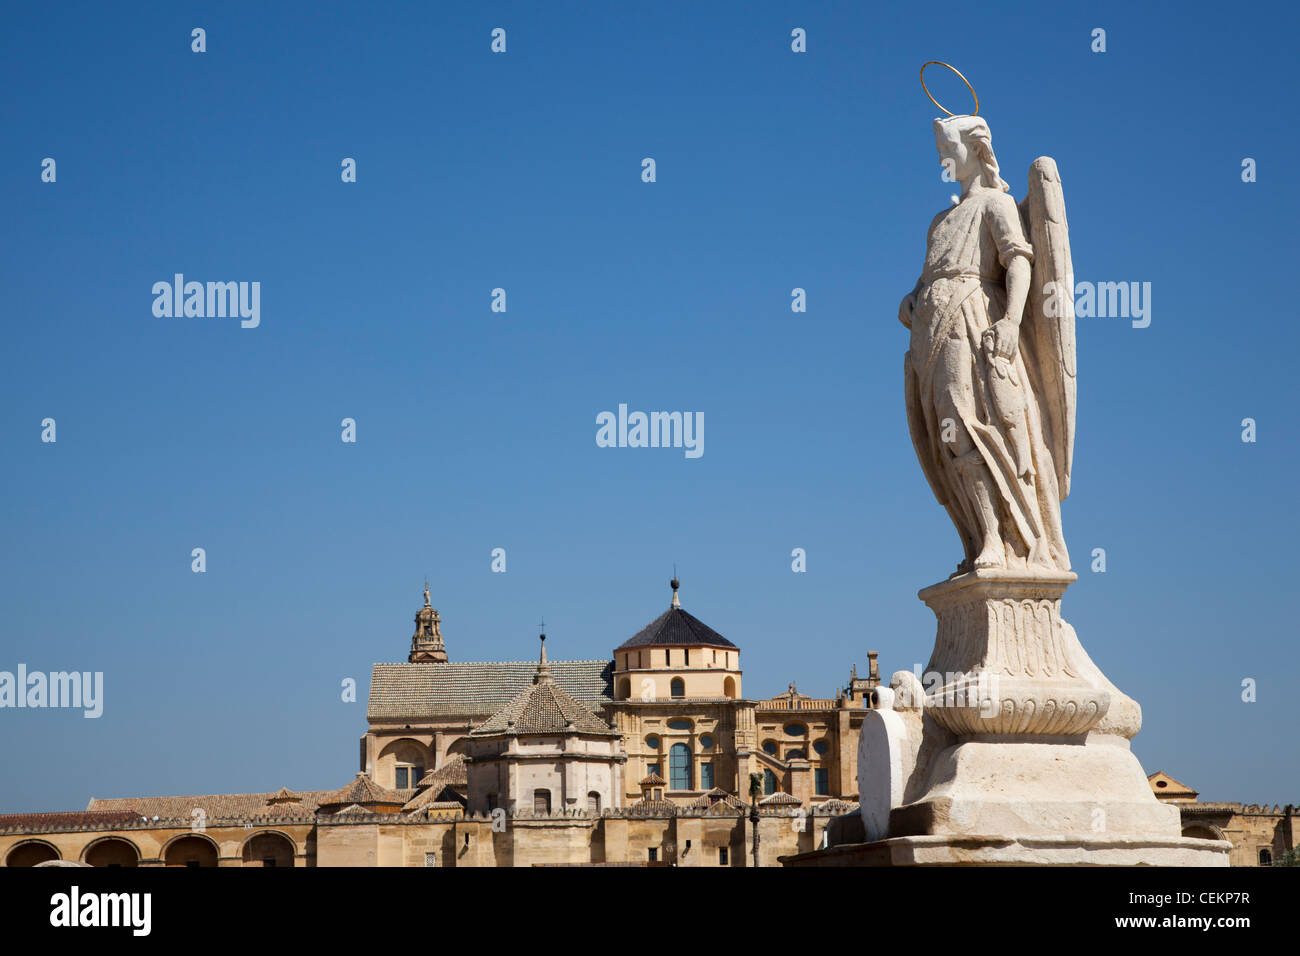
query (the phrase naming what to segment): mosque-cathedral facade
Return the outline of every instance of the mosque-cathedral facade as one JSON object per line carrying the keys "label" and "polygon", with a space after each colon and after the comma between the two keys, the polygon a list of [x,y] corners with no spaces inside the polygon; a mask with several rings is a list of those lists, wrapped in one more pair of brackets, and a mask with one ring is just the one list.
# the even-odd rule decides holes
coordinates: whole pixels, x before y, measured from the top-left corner
{"label": "mosque-cathedral facade", "polygon": [[[359,773],[339,790],[197,796],[93,799],[82,812],[0,815],[0,861],[7,866],[75,864],[106,866],[444,866],[606,865],[765,866],[818,847],[856,812],[858,731],[880,680],[875,652],[870,652],[866,677],[852,669],[848,683],[831,697],[811,698],[790,685],[785,693],[765,698],[745,697],[739,647],[682,608],[674,578],[670,608],[602,660],[549,660],[543,634],[537,662],[452,662],[426,585],[407,661],[373,665],[365,734],[360,740]],[[1259,865],[1292,852],[1291,809],[1196,804],[1196,793],[1160,772],[1151,779],[1158,796],[1180,802],[1186,831],[1211,829],[1234,843],[1233,865]]]}

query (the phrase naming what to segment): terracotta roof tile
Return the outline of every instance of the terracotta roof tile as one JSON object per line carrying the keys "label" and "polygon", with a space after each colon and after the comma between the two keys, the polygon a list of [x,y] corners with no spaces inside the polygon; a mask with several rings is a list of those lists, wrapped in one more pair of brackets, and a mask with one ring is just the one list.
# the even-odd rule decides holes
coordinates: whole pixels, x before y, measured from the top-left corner
{"label": "terracotta roof tile", "polygon": [[715,787],[689,803],[688,806],[695,808],[707,808],[722,802],[733,809],[741,809],[746,805],[734,795],[720,788]]}
{"label": "terracotta roof tile", "polygon": [[433,788],[437,790],[447,786],[463,788],[468,785],[467,765],[462,754],[456,753],[448,755],[442,766],[428,771],[424,775],[418,782],[418,789]]}
{"label": "terracotta roof tile", "polygon": [[[367,714],[369,720],[417,720],[440,715],[464,715],[471,718],[488,718],[532,684],[536,662],[454,662],[450,663],[377,663],[373,665]],[[554,661],[549,664],[554,679],[567,693],[594,711],[612,700],[612,660],[592,661]]]}
{"label": "terracotta roof tile", "polygon": [[707,646],[737,649],[736,645],[678,606],[673,606],[632,637],[618,647],[617,651],[649,646]]}
{"label": "terracotta roof tile", "polygon": [[[209,819],[247,818],[266,807],[275,793],[261,792],[257,793],[117,798],[92,798],[87,806],[88,811],[111,810],[132,810],[142,816],[189,820],[194,809],[201,809]],[[313,813],[323,800],[338,791],[303,791],[297,793],[298,805]]]}
{"label": "terracotta roof tile", "polygon": [[138,823],[144,814],[129,809],[117,810],[92,810],[82,811],[18,813],[0,815],[0,830],[16,828],[48,830],[62,828],[78,828]]}
{"label": "terracotta roof tile", "polygon": [[469,732],[472,738],[506,733],[535,734],[578,733],[612,735],[616,733],[607,723],[570,695],[552,679],[543,679],[524,690],[487,720]]}
{"label": "terracotta roof tile", "polygon": [[348,784],[336,791],[326,799],[321,801],[322,806],[346,805],[350,804],[363,805],[384,805],[399,806],[406,802],[405,798],[396,791],[389,790],[378,785],[366,773],[358,772],[355,778]]}

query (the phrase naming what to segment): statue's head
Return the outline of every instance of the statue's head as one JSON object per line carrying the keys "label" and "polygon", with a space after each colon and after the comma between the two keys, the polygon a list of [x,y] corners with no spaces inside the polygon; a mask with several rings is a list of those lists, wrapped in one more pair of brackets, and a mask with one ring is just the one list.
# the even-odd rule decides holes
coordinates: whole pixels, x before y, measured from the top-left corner
{"label": "statue's head", "polygon": [[951,175],[965,185],[973,181],[986,187],[1009,191],[1009,185],[999,176],[999,168],[991,143],[991,134],[988,124],[983,118],[972,115],[956,115],[934,119],[935,137],[941,163],[950,168]]}

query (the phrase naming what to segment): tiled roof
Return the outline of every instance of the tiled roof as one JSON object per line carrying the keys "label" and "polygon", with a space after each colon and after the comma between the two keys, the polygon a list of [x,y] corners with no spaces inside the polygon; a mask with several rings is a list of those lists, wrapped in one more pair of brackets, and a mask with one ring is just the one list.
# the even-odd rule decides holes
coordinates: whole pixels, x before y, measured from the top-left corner
{"label": "tiled roof", "polygon": [[382,804],[399,806],[407,801],[399,792],[386,789],[378,785],[365,773],[359,772],[351,782],[322,801],[321,805],[360,804]]}
{"label": "tiled roof", "polygon": [[468,785],[467,765],[461,753],[449,754],[441,767],[429,770],[418,782],[418,787],[422,789],[429,788],[440,790],[444,787],[449,786],[464,788]]}
{"label": "tiled roof", "polygon": [[[254,793],[155,797],[109,798],[91,798],[87,811],[114,810],[129,810],[140,816],[157,816],[163,819],[190,819],[193,809],[200,808],[209,819],[249,817],[266,807],[269,800],[278,794],[269,792]],[[338,791],[305,791],[296,793],[298,804],[282,806],[286,812],[299,805],[312,813],[325,799],[334,795]]]}
{"label": "tiled roof", "polygon": [[638,633],[618,647],[617,651],[650,646],[706,646],[736,649],[736,645],[678,606],[672,606]]}
{"label": "tiled roof", "polygon": [[521,734],[582,733],[611,735],[615,733],[609,725],[568,693],[549,677],[544,677],[524,690],[486,721],[472,730],[469,736],[478,737],[509,732]]}
{"label": "tiled roof", "polygon": [[734,809],[741,809],[746,805],[735,796],[720,788],[716,787],[687,804],[693,808],[707,808],[712,806],[716,803],[723,803]]}
{"label": "tiled roof", "polygon": [[801,801],[797,798],[787,793],[781,791],[777,791],[765,797],[759,801],[759,806],[784,806],[801,805]]}
{"label": "tiled roof", "polygon": [[143,814],[130,810],[89,810],[85,811],[19,813],[0,815],[0,830],[12,828],[22,828],[46,830],[60,828],[79,828],[137,823]]}
{"label": "tiled roof", "polygon": [[[531,685],[536,662],[454,662],[450,663],[377,663],[373,665],[367,716],[371,720],[419,719],[445,715],[464,715],[471,718],[487,718]],[[549,666],[556,681],[565,691],[590,708],[595,709],[612,700],[612,660],[591,661],[552,661]]]}
{"label": "tiled roof", "polygon": [[659,774],[652,772],[642,779],[638,785],[642,787],[649,786],[666,786],[666,781]]}
{"label": "tiled roof", "polygon": [[277,819],[297,819],[308,821],[314,819],[315,811],[308,809],[297,803],[282,802],[278,803],[270,803],[251,815],[252,819],[258,820]]}
{"label": "tiled roof", "polygon": [[402,807],[402,812],[406,813],[441,809],[464,808],[467,802],[463,796],[451,787],[444,786],[427,788],[414,797]]}

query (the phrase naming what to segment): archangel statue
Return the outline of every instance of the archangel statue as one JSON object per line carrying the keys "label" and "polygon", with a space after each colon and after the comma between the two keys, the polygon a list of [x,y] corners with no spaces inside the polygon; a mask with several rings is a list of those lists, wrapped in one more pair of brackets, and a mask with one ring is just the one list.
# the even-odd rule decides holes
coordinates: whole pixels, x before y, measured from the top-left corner
{"label": "archangel statue", "polygon": [[946,508],[962,539],[965,554],[956,573],[985,568],[1069,570],[1070,564],[1061,524],[1060,503],[1069,492],[1075,420],[1076,374],[1072,271],[1063,196],[1055,161],[1043,156],[1031,165],[1026,199],[1017,206],[1000,174],[987,121],[976,115],[951,115],[933,121],[940,161],[962,185],[961,197],[931,221],[922,276],[900,305],[899,319],[910,331],[910,346],[905,358],[906,405],[912,439],[923,470],[938,501]]}

